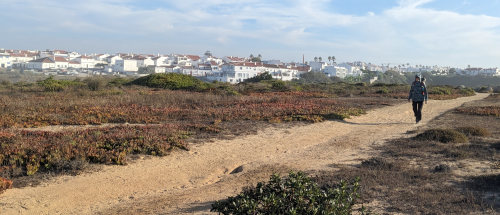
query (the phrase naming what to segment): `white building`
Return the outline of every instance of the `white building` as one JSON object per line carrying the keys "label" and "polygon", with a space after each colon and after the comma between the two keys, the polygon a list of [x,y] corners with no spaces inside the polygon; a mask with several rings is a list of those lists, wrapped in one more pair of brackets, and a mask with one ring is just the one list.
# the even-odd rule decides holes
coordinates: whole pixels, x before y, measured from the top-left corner
{"label": "white building", "polygon": [[126,73],[133,72],[137,72],[139,67],[136,60],[132,59],[128,58],[130,59],[126,59],[116,60],[115,63],[113,71],[117,72]]}
{"label": "white building", "polygon": [[155,66],[158,67],[163,66],[167,66],[172,64],[168,64],[167,61],[169,58],[165,56],[159,56],[152,58],[153,61]]}
{"label": "white building", "polygon": [[34,60],[28,62],[26,67],[30,69],[43,70],[50,69],[54,69],[55,67],[55,63],[52,59],[48,57],[43,57],[45,58],[41,58]]}
{"label": "white building", "polygon": [[96,63],[96,62],[93,57],[87,56],[79,56],[73,61],[79,62],[81,64],[81,68],[84,69],[91,69],[95,67]]}
{"label": "white building", "polygon": [[318,72],[323,71],[328,64],[326,62],[322,62],[310,61],[309,64],[310,68],[311,66],[311,71]]}
{"label": "white building", "polygon": [[10,55],[5,53],[0,53],[0,68],[7,68],[12,66],[12,60]]}
{"label": "white building", "polygon": [[69,66],[69,64],[67,60],[63,57],[57,56],[55,56],[51,59],[53,60],[55,64],[55,68],[58,69],[67,69]]}
{"label": "white building", "polygon": [[114,56],[108,56],[105,61],[109,64],[108,65],[112,66],[115,65],[117,60],[122,60],[122,58],[118,55]]}
{"label": "white building", "polygon": [[79,69],[81,69],[81,64],[79,62],[73,61],[69,61],[68,64],[68,68]]}
{"label": "white building", "polygon": [[155,73],[172,73],[177,71],[181,68],[171,65],[169,66],[156,66],[155,69]]}
{"label": "white building", "polygon": [[348,71],[346,68],[337,66],[330,65],[325,67],[324,72],[328,77],[332,77],[335,76],[340,78],[344,78],[347,76],[348,72]]}

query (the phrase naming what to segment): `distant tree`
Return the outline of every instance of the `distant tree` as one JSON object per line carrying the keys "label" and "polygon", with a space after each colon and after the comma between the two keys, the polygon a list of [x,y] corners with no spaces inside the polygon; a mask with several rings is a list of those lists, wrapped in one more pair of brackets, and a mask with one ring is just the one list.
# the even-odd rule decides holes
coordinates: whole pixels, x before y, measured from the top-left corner
{"label": "distant tree", "polygon": [[317,62],[318,58],[319,57],[314,57],[314,61]]}
{"label": "distant tree", "polygon": [[450,68],[448,72],[449,75],[455,75],[456,73],[456,69],[454,68]]}
{"label": "distant tree", "polygon": [[330,62],[332,58],[331,56],[328,56],[328,61]]}
{"label": "distant tree", "polygon": [[331,59],[334,64],[336,59],[335,57],[336,56],[331,56]]}
{"label": "distant tree", "polygon": [[330,83],[333,81],[323,73],[321,72],[308,72],[303,74],[302,73],[300,80],[299,78],[298,82],[305,83]]}
{"label": "distant tree", "polygon": [[256,76],[245,80],[244,82],[251,83],[259,82],[262,81],[267,80],[271,80],[273,79],[271,74],[267,72],[263,72],[265,73],[262,73]]}
{"label": "distant tree", "polygon": [[251,53],[249,57],[250,59],[254,58],[254,55],[252,54]]}
{"label": "distant tree", "polygon": [[212,57],[212,53],[208,50],[204,53],[205,56]]}
{"label": "distant tree", "polygon": [[140,67],[138,71],[139,74],[151,74],[155,73],[155,67],[153,66],[149,66],[145,67]]}
{"label": "distant tree", "polygon": [[259,53],[257,57],[260,59],[262,58],[262,55],[260,54]]}
{"label": "distant tree", "polygon": [[320,57],[318,58],[319,62],[322,62],[322,57]]}

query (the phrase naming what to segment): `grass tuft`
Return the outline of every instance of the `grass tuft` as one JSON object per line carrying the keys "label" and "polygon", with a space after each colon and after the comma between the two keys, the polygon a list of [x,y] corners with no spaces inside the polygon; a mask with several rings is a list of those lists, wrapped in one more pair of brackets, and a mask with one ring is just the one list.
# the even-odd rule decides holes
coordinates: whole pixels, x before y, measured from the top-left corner
{"label": "grass tuft", "polygon": [[467,127],[461,127],[455,128],[455,130],[466,135],[467,136],[476,136],[483,137],[491,135],[491,134],[487,129],[480,127],[475,127],[469,126]]}
{"label": "grass tuft", "polygon": [[418,134],[415,138],[416,140],[423,141],[436,141],[444,143],[464,143],[468,142],[468,138],[464,134],[454,130],[450,129],[429,129],[420,134]]}

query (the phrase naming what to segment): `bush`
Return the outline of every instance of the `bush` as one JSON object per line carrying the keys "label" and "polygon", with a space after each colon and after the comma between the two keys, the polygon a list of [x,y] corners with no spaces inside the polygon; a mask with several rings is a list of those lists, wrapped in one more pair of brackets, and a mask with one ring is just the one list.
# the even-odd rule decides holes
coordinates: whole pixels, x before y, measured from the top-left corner
{"label": "bush", "polygon": [[10,180],[5,179],[1,177],[0,178],[0,193],[1,193],[6,190],[12,188],[12,181]]}
{"label": "bush", "polygon": [[62,91],[69,87],[70,86],[79,86],[83,85],[83,83],[78,81],[58,80],[55,80],[52,76],[42,81],[40,81],[39,80],[38,85],[44,88],[44,91],[49,92],[55,92]]}
{"label": "bush", "polygon": [[383,87],[383,88],[375,92],[378,94],[388,94],[389,93],[389,89],[387,87]]}
{"label": "bush", "polygon": [[321,72],[311,72],[313,71],[301,74],[300,79],[296,81],[298,81],[300,83],[332,83],[332,79],[331,79],[325,74]]}
{"label": "bush", "polygon": [[161,88],[173,90],[198,90],[198,91],[207,89],[209,86],[209,84],[195,78],[191,76],[182,74],[174,73],[169,73],[167,74],[153,74],[143,77],[136,79],[129,84],[131,84],[151,87],[156,88]]}
{"label": "bush", "polygon": [[478,88],[475,90],[480,93],[491,93],[495,90],[491,87],[483,87],[485,86]]}
{"label": "bush", "polygon": [[458,93],[464,95],[468,96],[472,96],[475,95],[475,91],[471,88],[461,88]]}
{"label": "bush", "polygon": [[289,91],[289,89],[286,85],[284,81],[278,80],[272,82],[272,87],[270,87],[274,90],[279,91]]}
{"label": "bush", "polygon": [[457,127],[459,128],[455,128],[455,130],[466,135],[467,136],[489,136],[490,134],[490,133],[487,129],[479,127]]}
{"label": "bush", "polygon": [[332,189],[322,189],[308,177],[303,173],[299,172],[297,173],[291,172],[287,177],[282,179],[279,175],[273,175],[268,184],[260,183],[254,188],[247,188],[240,194],[235,197],[230,197],[226,200],[220,201],[216,201],[212,206],[211,212],[218,212],[224,214],[351,214],[353,206],[358,197],[358,193],[359,185],[357,180],[350,184],[343,181],[336,187]]}
{"label": "bush", "polygon": [[468,138],[463,134],[457,131],[450,129],[429,129],[420,134],[418,134],[415,138],[416,140],[423,141],[438,141],[443,143],[447,143],[451,142],[456,143],[463,143],[468,142]]}
{"label": "bush", "polygon": [[447,87],[434,87],[430,89],[428,93],[430,94],[441,95],[451,95],[452,93],[451,89]]}
{"label": "bush", "polygon": [[106,80],[100,77],[94,77],[92,78],[88,78],[84,81],[87,85],[88,88],[93,91],[97,91],[100,90],[106,86]]}
{"label": "bush", "polygon": [[118,87],[128,84],[128,83],[132,80],[123,78],[117,77],[119,78],[115,78],[110,81],[109,81],[108,85]]}
{"label": "bush", "polygon": [[273,80],[272,75],[270,73],[266,72],[263,73],[256,76],[245,80],[244,82],[249,83],[253,83],[260,82],[266,80]]}

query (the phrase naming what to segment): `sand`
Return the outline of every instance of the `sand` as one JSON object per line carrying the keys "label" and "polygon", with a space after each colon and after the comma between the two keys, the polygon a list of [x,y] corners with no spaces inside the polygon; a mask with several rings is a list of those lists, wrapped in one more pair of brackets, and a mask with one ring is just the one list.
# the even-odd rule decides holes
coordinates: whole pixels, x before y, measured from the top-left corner
{"label": "sand", "polygon": [[423,109],[423,121],[415,125],[413,114],[409,103],[375,109],[364,115],[343,121],[330,121],[285,129],[271,128],[259,131],[257,135],[249,135],[230,140],[220,140],[192,145],[190,151],[176,151],[165,157],[145,157],[125,166],[105,166],[101,171],[72,176],[61,176],[35,187],[29,187],[8,190],[0,196],[0,214],[187,214],[208,214],[212,202],[240,192],[243,187],[265,180],[274,172],[285,173],[290,169],[306,171],[315,170],[334,170],[338,164],[358,164],[363,160],[377,153],[372,147],[384,144],[386,140],[409,135],[406,131],[424,129],[427,122],[436,117],[467,102],[485,98],[489,94],[479,94],[475,96],[442,101],[431,100]]}

